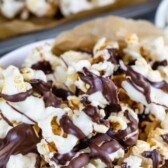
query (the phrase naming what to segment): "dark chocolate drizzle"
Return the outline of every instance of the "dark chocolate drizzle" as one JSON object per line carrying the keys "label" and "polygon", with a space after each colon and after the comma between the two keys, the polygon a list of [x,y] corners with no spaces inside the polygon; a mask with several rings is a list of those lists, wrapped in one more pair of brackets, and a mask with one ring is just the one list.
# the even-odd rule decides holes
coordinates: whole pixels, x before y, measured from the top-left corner
{"label": "dark chocolate drizzle", "polygon": [[92,103],[89,101],[87,96],[85,96],[81,98],[80,102],[85,106],[90,105]]}
{"label": "dark chocolate drizzle", "polygon": [[102,92],[102,93],[110,104],[119,104],[118,93],[118,91],[115,85],[111,79],[102,77],[100,76],[98,76],[92,73],[88,70],[85,68],[83,68],[84,73],[78,72],[81,79],[82,80],[87,83],[90,87],[87,92],[89,95],[98,91]]}
{"label": "dark chocolate drizzle", "polygon": [[162,139],[168,144],[168,134],[163,134],[165,135],[161,135]]}
{"label": "dark chocolate drizzle", "polygon": [[112,112],[120,112],[122,110],[120,105],[118,104],[115,104],[111,105],[107,105],[104,110],[105,110],[105,113],[106,115],[104,119],[107,119],[110,115]]}
{"label": "dark chocolate drizzle", "polygon": [[31,80],[30,82],[35,90],[40,93],[43,97],[46,107],[52,106],[55,107],[59,107],[61,103],[61,99],[56,97],[52,92],[52,82],[48,81],[50,82],[47,82],[47,83],[41,80],[35,79]]}
{"label": "dark chocolate drizzle", "polygon": [[76,152],[72,152],[74,151],[64,154],[61,154],[55,153],[51,160],[58,164],[59,165],[64,165],[73,158],[76,154]]}
{"label": "dark chocolate drizzle", "polygon": [[168,160],[165,160],[165,166],[164,164],[165,167],[163,168],[168,168]]}
{"label": "dark chocolate drizzle", "polygon": [[110,58],[107,60],[114,64],[118,64],[119,62],[119,54],[118,49],[114,48],[109,48],[111,49],[107,49],[110,55]]}
{"label": "dark chocolate drizzle", "polygon": [[[69,117],[65,115],[61,118],[60,123],[61,126],[66,133],[71,134],[79,138],[80,142],[81,143],[77,144],[71,152],[63,155],[58,154],[57,152],[52,159],[54,161],[58,164],[62,165],[66,165],[67,162],[70,161],[68,166],[62,166],[65,167],[70,167],[81,168],[81,164],[83,166],[87,164],[91,159],[101,159],[107,166],[109,168],[113,167],[112,161],[111,160],[109,156],[109,154],[113,153],[122,148],[121,144],[127,147],[134,145],[136,142],[138,137],[138,133],[131,137],[127,138],[125,137],[138,129],[138,124],[136,120],[130,115],[128,111],[125,111],[125,115],[130,122],[128,123],[128,127],[124,130],[118,131],[117,133],[111,132],[109,133],[112,133],[108,135],[106,134],[98,134],[90,139],[86,139],[85,135],[83,134],[79,128],[77,128],[69,118]],[[88,154],[84,153],[82,154],[86,154],[85,157],[87,156],[87,163],[86,160],[79,164],[79,160],[78,162],[77,159],[79,157],[75,157],[78,152],[80,153],[80,151],[87,147],[91,150]],[[99,121],[99,117],[95,108],[91,106],[89,106],[84,109],[93,120],[94,116],[96,121]]]}
{"label": "dark chocolate drizzle", "polygon": [[153,163],[153,168],[159,168],[159,165],[163,164],[163,159],[161,157],[160,152],[155,149],[152,151],[146,151],[142,153],[142,155],[143,157],[152,159]]}
{"label": "dark chocolate drizzle", "polygon": [[44,101],[47,107],[51,106],[55,107],[59,107],[61,103],[61,99],[57,98],[50,90],[49,92],[45,92],[45,94],[43,96]]}
{"label": "dark chocolate drizzle", "polygon": [[93,55],[92,51],[91,51],[87,49],[82,49],[78,50],[79,52],[89,54],[90,56],[94,56]]}
{"label": "dark chocolate drizzle", "polygon": [[33,94],[33,90],[31,89],[25,92],[23,92],[16,94],[12,95],[8,95],[0,93],[0,97],[4,98],[6,101],[14,102],[18,102],[26,100],[25,99]]}
{"label": "dark chocolate drizzle", "polygon": [[87,164],[88,162],[89,164],[89,154],[85,153],[84,153],[82,154],[81,154],[72,160],[70,162],[68,166],[62,166],[62,168],[81,168]]}
{"label": "dark chocolate drizzle", "polygon": [[168,83],[165,81],[157,82],[153,82],[146,79],[146,81],[148,81],[151,85],[152,86],[158,89],[160,89],[165,92],[168,93]]}
{"label": "dark chocolate drizzle", "polygon": [[84,133],[76,126],[75,126],[71,120],[67,115],[63,115],[61,119],[60,120],[60,125],[61,127],[64,131],[65,132],[68,134],[71,134],[75,136],[80,139],[84,139],[85,137]]}
{"label": "dark chocolate drizzle", "polygon": [[148,103],[151,103],[150,92],[151,94],[151,88],[149,87],[153,86],[155,88],[160,89],[165,92],[168,93],[168,83],[165,81],[157,82],[153,82],[147,79],[142,75],[134,71],[131,67],[127,66],[127,71],[125,71],[126,74],[132,78],[127,80],[134,88],[140,92],[145,96]]}
{"label": "dark chocolate drizzle", "polygon": [[[56,153],[52,159],[54,161],[58,164],[62,165],[66,165],[67,162],[70,161],[68,165],[69,166],[61,166],[64,168],[80,168],[88,164],[91,159],[100,159],[106,164],[108,168],[112,168],[113,167],[112,162],[109,156],[109,154],[113,153],[122,148],[120,144],[117,141],[106,134],[97,134],[97,135],[89,139],[86,139],[79,142],[82,143],[75,146],[74,149],[69,153],[61,155]],[[89,153],[81,153],[79,156],[75,157],[76,156],[78,152],[82,152],[82,149],[89,147],[90,151]],[[83,159],[83,155],[85,156]],[[82,159],[81,157],[82,154]],[[78,159],[79,158],[81,159]],[[80,162],[82,163],[79,163]]]}
{"label": "dark chocolate drizzle", "polygon": [[14,107],[9,103],[7,102],[8,105],[15,111],[20,114],[24,116],[28,119],[34,123],[36,123],[36,121],[35,121],[25,114]]}
{"label": "dark chocolate drizzle", "polygon": [[52,87],[52,82],[51,81],[45,82],[41,80],[37,79],[32,79],[34,80],[30,80],[31,86],[32,84],[33,89],[36,89],[34,90],[40,93],[40,94],[44,94],[46,92],[50,91],[50,90]]}
{"label": "dark chocolate drizzle", "polygon": [[121,148],[122,148],[120,144],[117,141],[106,134],[99,134],[97,135],[90,140],[89,147],[91,151],[90,152],[90,158],[93,159],[98,159],[98,158],[102,160],[107,166],[109,168],[113,167],[112,162],[109,156],[109,154],[113,153],[120,149]]}
{"label": "dark chocolate drizzle", "polygon": [[36,63],[31,66],[32,69],[37,70],[42,70],[45,74],[49,74],[53,73],[53,72],[50,62],[46,61],[40,61]]}
{"label": "dark chocolate drizzle", "polygon": [[89,106],[86,106],[83,110],[92,120],[93,121],[97,123],[100,123],[101,117],[98,112],[98,109],[95,107],[91,105],[87,105]]}
{"label": "dark chocolate drizzle", "polygon": [[28,154],[29,153],[35,153],[37,152],[36,145],[40,141],[37,137],[33,129],[30,125],[25,124],[21,124],[11,129],[8,133],[5,139],[1,140],[0,143],[0,168],[6,168],[6,165],[11,155],[15,155],[20,153],[24,155]]}
{"label": "dark chocolate drizzle", "polygon": [[121,168],[132,168],[126,164],[128,163],[122,163]]}
{"label": "dark chocolate drizzle", "polygon": [[56,87],[55,85],[52,89],[53,94],[58,97],[62,99],[63,100],[67,100],[68,95],[69,96],[72,96],[73,94],[71,91],[60,88],[56,88]]}
{"label": "dark chocolate drizzle", "polygon": [[[127,71],[125,71],[126,75],[130,76],[131,78],[132,79],[128,79],[128,81],[134,88],[140,92],[145,96],[148,103],[151,103],[151,99],[150,96],[151,90],[150,85],[142,75],[134,71],[131,67],[127,66]],[[138,88],[139,87],[141,88]]]}
{"label": "dark chocolate drizzle", "polygon": [[2,118],[8,125],[13,127],[13,123],[8,120],[3,114],[4,113],[0,112],[0,115]]}
{"label": "dark chocolate drizzle", "polygon": [[149,113],[146,114],[144,111],[142,114],[138,114],[139,123],[140,122],[147,121],[151,122],[151,119],[149,117]]}
{"label": "dark chocolate drizzle", "polygon": [[118,141],[125,147],[130,147],[136,144],[136,143],[138,139],[138,133],[128,138],[126,138],[126,136],[138,130],[138,122],[131,116],[127,110],[124,113],[125,117],[129,120],[129,124],[128,122],[127,127],[125,130],[120,130],[117,132],[115,132],[111,129],[108,130],[107,134]]}
{"label": "dark chocolate drizzle", "polygon": [[157,61],[153,63],[152,68],[153,70],[157,70],[159,66],[167,66],[168,65],[167,60],[162,60],[164,61]]}
{"label": "dark chocolate drizzle", "polygon": [[98,146],[93,143],[89,145],[91,152],[90,150],[91,153],[90,154],[92,158],[96,159],[100,158],[105,164],[106,162],[107,167],[111,167],[110,168],[112,167],[112,163],[110,157],[109,157],[107,152],[102,149],[100,149],[102,148]]}
{"label": "dark chocolate drizzle", "polygon": [[83,110],[92,120],[94,122],[99,124],[103,124],[107,126],[109,126],[109,123],[103,119],[100,115],[98,111],[98,108],[95,107],[91,105],[87,105]]}
{"label": "dark chocolate drizzle", "polygon": [[41,157],[38,155],[36,158],[35,168],[41,168]]}

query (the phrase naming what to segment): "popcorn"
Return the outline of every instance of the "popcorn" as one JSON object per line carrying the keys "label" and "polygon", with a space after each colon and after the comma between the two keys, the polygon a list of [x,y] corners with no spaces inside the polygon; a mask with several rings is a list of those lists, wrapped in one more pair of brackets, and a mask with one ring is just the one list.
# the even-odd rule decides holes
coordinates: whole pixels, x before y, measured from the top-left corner
{"label": "popcorn", "polygon": [[101,92],[97,92],[92,94],[88,97],[89,102],[90,101],[92,105],[97,107],[98,106],[102,107],[103,109],[107,104],[108,106],[108,103],[106,99],[104,97]]}
{"label": "popcorn", "polygon": [[64,0],[60,1],[60,6],[62,13],[66,16],[68,16],[72,14],[77,13],[81,11],[91,9],[92,7],[91,5],[88,1],[84,0],[79,1],[81,2],[74,0],[70,0],[72,1],[67,0]]}
{"label": "popcorn", "polygon": [[[6,122],[8,121],[6,121],[2,118],[0,116],[0,139],[1,139],[5,138],[8,132],[12,127]],[[1,113],[0,115],[2,115]]]}
{"label": "popcorn", "polygon": [[168,119],[168,115],[167,113],[165,117],[163,121],[162,119],[161,126],[162,128],[166,130],[168,130],[168,124],[167,126]]}
{"label": "popcorn", "polygon": [[164,139],[164,135],[168,134],[168,131],[158,128],[157,128],[149,133],[147,142],[152,146],[159,151],[164,158],[165,159],[167,160],[168,158],[168,154],[167,147],[168,149],[168,144]]}
{"label": "popcorn", "polygon": [[80,3],[78,1],[72,0],[61,0],[60,3],[60,8],[64,16],[67,16],[78,13],[82,11],[91,9],[99,7],[105,6],[109,4],[111,4],[115,2],[115,0],[103,0],[105,1],[97,0],[93,0],[89,1],[85,0],[81,0]]}
{"label": "popcorn", "polygon": [[[157,48],[155,40],[144,46],[144,41],[142,41],[135,35],[131,35],[125,38],[126,45],[121,47],[116,41],[112,42],[105,39],[100,39],[90,53],[83,51],[67,51],[59,57],[53,56],[51,49],[53,47],[47,44],[38,48],[34,49],[21,68],[10,66],[4,69],[0,69],[0,167],[11,167],[15,164],[19,167],[27,166],[33,168],[38,164],[40,168],[48,166],[54,168],[65,167],[104,168],[108,167],[121,168],[125,167],[136,168],[166,167],[168,156],[168,129],[167,125],[168,119],[168,103],[167,64],[160,54],[166,53],[166,47],[162,44],[161,50]],[[151,49],[148,45],[156,47],[155,58],[151,59]]]}
{"label": "popcorn", "polygon": [[21,69],[21,72],[23,76],[25,81],[29,81],[35,79],[41,80],[45,82],[47,82],[47,79],[45,75],[42,71],[38,70],[33,70],[30,68],[25,68]]}
{"label": "popcorn", "polygon": [[33,154],[29,153],[31,154],[24,155],[20,154],[16,155],[11,155],[9,160],[7,164],[7,168],[13,168],[13,166],[17,167],[18,168],[24,168],[22,167],[29,168],[35,168],[36,163],[36,159],[37,155],[32,153]]}
{"label": "popcorn", "polygon": [[39,62],[48,62],[52,68],[53,69],[54,69],[58,66],[61,66],[66,67],[64,62],[58,57],[55,57],[52,52],[51,49],[52,51],[52,45],[47,43],[42,46],[36,48],[31,51],[29,56],[26,59],[24,65],[24,67],[32,67],[33,65],[38,63]]}
{"label": "popcorn", "polygon": [[46,2],[45,0],[24,0],[20,1],[14,0],[3,0],[0,5],[0,7],[2,14],[6,17],[10,19],[14,18],[18,15],[20,15],[21,19],[27,19],[29,18],[29,14],[32,13],[36,16],[39,17],[52,17],[56,14],[58,6],[58,1],[56,0],[51,0]]}
{"label": "popcorn", "polygon": [[168,47],[165,45],[163,37],[161,37],[154,39],[144,40],[142,43],[143,48],[145,49],[148,54],[148,56],[151,60],[152,58],[152,61],[158,61],[167,60],[167,57]]}
{"label": "popcorn", "polygon": [[133,35],[127,36],[125,42],[126,40],[127,47],[123,49],[124,53],[126,54],[125,59],[123,58],[125,61],[130,60],[135,60],[142,57],[141,52],[140,53],[141,48],[138,37],[134,34]]}
{"label": "popcorn", "polygon": [[58,3],[57,0],[52,0],[48,1],[42,0],[41,1],[37,0],[26,0],[26,5],[29,11],[35,15],[35,16],[40,17],[51,17],[55,15],[57,11],[58,4],[56,3]]}
{"label": "popcorn", "polygon": [[0,4],[1,13],[6,17],[10,19],[14,18],[18,13],[20,13],[24,7],[24,1],[8,0],[4,0],[6,1],[2,1],[1,6]]}
{"label": "popcorn", "polygon": [[129,156],[128,158],[124,159],[123,163],[124,162],[127,166],[134,168],[140,168],[141,166],[142,161],[139,157],[135,156],[131,155],[133,156]]}
{"label": "popcorn", "polygon": [[123,115],[123,113],[119,113],[115,115],[115,113],[111,115],[108,119],[109,120],[112,127],[114,131],[116,131],[123,130],[127,128],[127,120]]}
{"label": "popcorn", "polygon": [[87,53],[83,52],[69,51],[66,52],[61,55],[61,57],[68,66],[73,65],[75,66],[75,64],[81,61],[86,61],[90,62],[88,61],[91,57],[91,55]]}
{"label": "popcorn", "polygon": [[138,58],[140,59],[136,59],[138,60],[136,61],[134,66],[132,66],[133,70],[141,74],[145,77],[149,79],[150,81],[154,82],[158,82],[162,81],[162,77],[159,71],[155,70],[156,71],[152,70],[152,69],[150,65],[148,64],[147,63],[144,58]]}
{"label": "popcorn", "polygon": [[16,94],[20,92],[25,92],[31,89],[32,88],[30,84],[26,82],[25,83],[23,77],[20,73],[18,69],[19,68],[17,68],[13,66],[9,66],[6,70],[2,70],[3,80],[2,79],[3,85],[3,87],[1,89],[1,93],[4,94],[9,95]]}

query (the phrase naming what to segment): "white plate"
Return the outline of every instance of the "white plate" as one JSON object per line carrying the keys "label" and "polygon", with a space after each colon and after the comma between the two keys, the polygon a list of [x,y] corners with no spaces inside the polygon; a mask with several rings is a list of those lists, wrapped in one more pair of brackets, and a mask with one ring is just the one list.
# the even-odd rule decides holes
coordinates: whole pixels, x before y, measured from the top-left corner
{"label": "white plate", "polygon": [[39,46],[42,45],[47,44],[45,43],[52,44],[54,41],[54,39],[48,39],[46,40],[40,41],[33,43],[30,44],[17,49],[5,55],[1,58],[0,59],[0,66],[5,67],[9,66],[10,65],[14,65],[20,67],[18,66],[22,65],[27,56],[29,56],[29,55],[34,48]]}
{"label": "white plate", "polygon": [[157,10],[155,18],[155,23],[157,27],[164,28],[166,24],[166,20],[168,19],[168,11],[167,13],[168,9],[168,0],[163,0],[160,4]]}

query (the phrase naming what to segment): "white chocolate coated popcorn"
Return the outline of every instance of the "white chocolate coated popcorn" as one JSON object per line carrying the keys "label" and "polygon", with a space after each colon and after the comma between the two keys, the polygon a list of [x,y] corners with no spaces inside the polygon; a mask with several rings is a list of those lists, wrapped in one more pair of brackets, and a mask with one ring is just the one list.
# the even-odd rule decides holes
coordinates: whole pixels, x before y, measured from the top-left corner
{"label": "white chocolate coated popcorn", "polygon": [[33,154],[29,153],[31,154],[25,155],[20,154],[16,155],[12,155],[9,160],[7,164],[7,168],[24,168],[22,167],[27,168],[35,168],[36,160],[37,155]]}

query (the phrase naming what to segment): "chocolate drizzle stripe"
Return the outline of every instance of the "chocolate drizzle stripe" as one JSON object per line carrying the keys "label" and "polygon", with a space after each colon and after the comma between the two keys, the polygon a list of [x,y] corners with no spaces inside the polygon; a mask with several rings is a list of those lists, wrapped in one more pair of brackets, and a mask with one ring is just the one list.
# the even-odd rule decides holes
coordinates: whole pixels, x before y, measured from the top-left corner
{"label": "chocolate drizzle stripe", "polygon": [[64,165],[73,158],[76,154],[75,152],[68,152],[70,153],[63,154],[55,153],[51,160],[60,165]]}
{"label": "chocolate drizzle stripe", "polygon": [[[143,89],[141,90],[137,90],[139,91],[145,96],[148,103],[151,103],[151,100],[150,95],[151,91],[150,86],[151,86],[147,80],[140,74],[134,71],[131,67],[127,66],[127,70],[125,71],[126,75],[130,76],[131,78],[132,85],[135,87],[136,85],[141,88]],[[134,88],[137,89],[137,88],[138,87]],[[134,82],[134,86],[133,84]]]}
{"label": "chocolate drizzle stripe", "polygon": [[127,82],[131,84],[136,90],[145,96],[147,103],[150,103],[148,104],[152,103],[150,96],[150,93],[151,89],[149,89],[147,94],[146,95],[144,90],[143,92],[140,88],[138,88],[134,82],[130,79],[127,79]]}
{"label": "chocolate drizzle stripe", "polygon": [[1,110],[0,115],[1,116],[3,120],[5,120],[8,125],[12,127],[13,127],[13,123],[8,120],[3,114]]}
{"label": "chocolate drizzle stripe", "polygon": [[91,151],[90,150],[90,155],[92,159],[96,159],[100,158],[105,164],[106,162],[107,167],[111,168],[112,167],[112,163],[108,153],[93,143],[92,142],[89,146]]}
{"label": "chocolate drizzle stripe", "polygon": [[128,164],[123,162],[121,166],[121,168],[131,168],[131,167],[127,165]]}
{"label": "chocolate drizzle stripe", "polygon": [[45,103],[46,107],[52,106],[55,107],[59,107],[61,103],[62,102],[60,98],[58,98],[54,95],[52,91],[53,91],[52,88],[52,81],[45,82],[41,80],[35,79],[34,80],[30,80],[30,82],[35,90],[44,97],[43,98],[43,99]]}
{"label": "chocolate drizzle stripe", "polygon": [[89,163],[89,154],[87,153],[83,153],[81,154],[75,158],[70,162],[68,166],[63,166],[60,168],[84,168],[82,167]]}
{"label": "chocolate drizzle stripe", "polygon": [[144,151],[142,154],[143,157],[152,159],[153,163],[153,168],[159,168],[160,166],[159,165],[163,164],[163,160],[160,154],[160,152],[155,149],[152,151]]}
{"label": "chocolate drizzle stripe", "polygon": [[127,83],[128,81],[135,89],[143,94],[144,93],[142,89],[139,89],[141,88],[137,86],[131,79],[127,79]]}
{"label": "chocolate drizzle stripe", "polygon": [[68,68],[68,64],[66,62],[63,57],[61,57],[59,58],[63,61],[67,68]]}
{"label": "chocolate drizzle stripe", "polygon": [[114,139],[115,139],[120,142],[121,145],[122,143],[123,147],[130,147],[136,144],[138,137],[138,133],[136,133],[132,136],[131,137],[127,137],[127,135],[131,134],[138,130],[138,122],[131,116],[127,110],[124,112],[124,116],[129,120],[129,124],[128,122],[127,127],[125,130],[120,130],[117,132],[115,132],[111,129],[108,130],[107,134]]}
{"label": "chocolate drizzle stripe", "polygon": [[[113,167],[112,162],[110,158],[110,154],[111,154],[122,148],[122,146],[117,141],[106,134],[98,134],[90,138],[88,138],[84,140],[79,141],[79,144],[76,145],[71,152],[67,153],[62,155],[57,153],[54,155],[52,159],[56,164],[65,165],[69,162],[68,166],[62,166],[68,168],[72,166],[72,168],[81,168],[81,167],[78,161],[80,161],[76,158],[78,158],[78,153],[82,152],[82,149],[90,148],[90,152],[88,153],[81,153],[79,156],[82,154],[87,155],[88,161],[89,161],[93,159],[100,159],[106,164],[108,168],[112,168]],[[82,166],[84,166],[89,162],[84,162],[83,161]]]}
{"label": "chocolate drizzle stripe", "polygon": [[16,94],[12,95],[8,95],[0,93],[0,97],[1,97],[8,101],[13,102],[18,102],[26,100],[25,99],[33,94],[33,90],[31,89],[25,92],[23,92]]}
{"label": "chocolate drizzle stripe", "polygon": [[162,60],[164,61],[157,61],[153,63],[152,68],[152,69],[157,70],[159,66],[167,66],[168,64],[167,65],[167,60]]}
{"label": "chocolate drizzle stripe", "polygon": [[163,105],[155,102],[150,102],[159,106],[161,106],[167,108],[168,108],[168,106]]}
{"label": "chocolate drizzle stripe", "polygon": [[[127,71],[125,71],[126,74],[131,77],[132,85],[137,89],[135,90],[137,90],[144,94],[148,103],[151,103],[150,94],[150,86],[155,87],[153,88],[159,89],[166,93],[168,93],[168,83],[165,81],[157,82],[153,82],[149,80],[145,77],[139,73],[133,70],[132,67],[127,66]],[[141,88],[143,88],[143,91],[139,90],[135,85],[139,86]],[[134,82],[135,84],[134,86],[133,84]]]}
{"label": "chocolate drizzle stripe", "polygon": [[32,69],[37,70],[42,70],[45,74],[49,74],[53,73],[52,67],[50,63],[51,62],[45,61],[40,61],[36,63],[31,66]]}
{"label": "chocolate drizzle stripe", "polygon": [[83,72],[85,73],[79,72],[78,73],[79,75],[82,81],[83,81],[89,85],[89,90],[88,88],[87,94],[92,94],[98,91],[99,91],[103,94],[107,101],[111,104],[119,104],[118,91],[117,87],[115,85],[111,79],[109,78],[102,77],[95,74],[91,72],[86,68],[83,68]]}
{"label": "chocolate drizzle stripe", "polygon": [[161,135],[162,139],[168,144],[168,134],[163,134],[165,135]]}
{"label": "chocolate drizzle stripe", "polygon": [[149,81],[147,78],[146,81],[148,81],[151,85],[152,86],[155,88],[160,89],[166,93],[168,93],[168,83],[166,81],[156,82]]}
{"label": "chocolate drizzle stripe", "polygon": [[36,158],[35,168],[41,168],[41,158],[39,154]]}
{"label": "chocolate drizzle stripe", "polygon": [[62,99],[63,100],[67,100],[68,95],[69,96],[72,96],[73,94],[71,91],[60,88],[56,88],[56,86],[55,86],[53,87],[52,88],[52,93],[56,96]]}
{"label": "chocolate drizzle stripe", "polygon": [[35,121],[25,114],[14,107],[9,103],[7,102],[8,105],[14,110],[20,114],[24,116],[28,119],[34,123],[37,123]]}
{"label": "chocolate drizzle stripe", "polygon": [[92,121],[100,124],[101,117],[98,112],[98,109],[95,107],[91,105],[86,106],[83,110],[92,120]]}
{"label": "chocolate drizzle stripe", "polygon": [[85,134],[75,125],[74,124],[71,120],[67,115],[63,115],[61,119],[60,120],[60,124],[64,131],[65,132],[69,134],[73,135],[80,139],[84,139],[85,138]]}
{"label": "chocolate drizzle stripe", "polygon": [[107,48],[109,55],[110,53],[110,58],[107,60],[114,64],[117,65],[119,62],[119,53],[118,49],[114,48],[109,48],[108,50]]}
{"label": "chocolate drizzle stripe", "polygon": [[6,137],[0,141],[0,168],[6,168],[6,164],[7,164],[9,159],[11,155],[15,155],[20,153],[24,155],[28,154],[29,153],[37,153],[37,149],[36,146],[38,142],[39,144],[40,139],[38,139],[35,133],[33,128],[30,125],[26,124],[22,124],[15,127],[14,127],[8,132]]}

